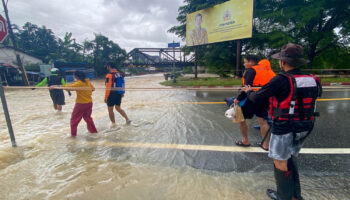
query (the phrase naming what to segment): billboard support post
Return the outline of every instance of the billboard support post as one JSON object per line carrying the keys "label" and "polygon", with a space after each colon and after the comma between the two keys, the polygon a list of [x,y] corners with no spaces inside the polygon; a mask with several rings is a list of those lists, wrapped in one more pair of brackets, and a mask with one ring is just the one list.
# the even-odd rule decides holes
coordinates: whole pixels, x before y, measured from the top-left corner
{"label": "billboard support post", "polygon": [[195,79],[199,78],[198,77],[198,47],[195,47],[195,70],[194,75],[195,73]]}
{"label": "billboard support post", "polygon": [[25,85],[29,86],[30,85],[26,72],[25,67],[24,67],[22,62],[18,51],[18,47],[15,35],[14,35],[10,21],[8,13],[7,4],[4,0],[2,0],[2,3],[4,8],[5,16],[7,20],[7,24],[9,34],[12,41],[13,46],[16,58],[17,64],[20,67],[22,74],[21,73]]}
{"label": "billboard support post", "polygon": [[237,40],[236,43],[236,73],[235,75],[239,77],[243,76],[242,75],[240,70],[241,56],[241,47],[240,40]]}
{"label": "billboard support post", "polygon": [[1,74],[0,76],[0,94],[2,105],[4,112],[4,113],[6,120],[8,129],[12,144],[12,147],[17,147],[17,146],[14,134],[10,117],[8,109],[5,95],[4,90],[2,83]]}
{"label": "billboard support post", "polygon": [[175,48],[173,45],[173,83],[176,83],[175,66]]}

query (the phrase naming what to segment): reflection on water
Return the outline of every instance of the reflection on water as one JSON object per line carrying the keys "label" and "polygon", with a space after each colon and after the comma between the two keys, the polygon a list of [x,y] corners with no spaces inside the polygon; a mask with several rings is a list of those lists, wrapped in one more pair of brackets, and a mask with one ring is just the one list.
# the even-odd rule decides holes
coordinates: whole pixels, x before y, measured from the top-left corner
{"label": "reflection on water", "polygon": [[[75,94],[71,97],[66,96],[66,103],[61,114],[55,113],[52,108],[51,101],[47,90],[7,90],[6,95],[17,141],[19,147],[12,149],[1,108],[0,119],[0,199],[104,199],[266,199],[265,190],[268,186],[275,187],[270,164],[265,154],[248,154],[160,149],[118,148],[107,144],[121,142],[166,143],[209,145],[232,145],[235,137],[239,137],[239,129],[223,116],[226,107],[222,105],[191,105],[167,104],[167,102],[196,101],[221,101],[228,96],[221,94],[214,96],[206,92],[184,91],[130,91],[126,93],[122,106],[133,121],[130,126],[125,125],[124,119],[117,114],[117,128],[109,129],[109,122],[106,106],[103,102],[104,90],[96,90],[93,95],[94,100],[93,115],[99,134],[93,135],[87,133],[85,122],[81,122],[76,140],[69,137],[70,130],[69,125],[70,114],[74,106]],[[342,177],[331,175],[324,177],[324,174],[309,176],[304,174],[301,179],[305,199],[345,199],[349,194],[349,176]],[[161,87],[157,84],[164,79],[162,75],[126,78],[127,87]],[[103,87],[103,81],[94,81],[95,87]],[[258,139],[258,132],[250,138]]]}

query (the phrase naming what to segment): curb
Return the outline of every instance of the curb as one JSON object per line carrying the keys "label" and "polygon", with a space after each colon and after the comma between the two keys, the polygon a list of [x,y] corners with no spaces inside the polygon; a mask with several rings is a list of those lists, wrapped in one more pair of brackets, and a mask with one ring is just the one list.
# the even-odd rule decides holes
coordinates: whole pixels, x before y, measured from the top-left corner
{"label": "curb", "polygon": [[[236,88],[240,89],[241,87],[242,86],[234,85],[232,86],[174,86],[176,87],[172,86],[175,88],[182,88],[186,89],[187,87],[187,89],[191,88],[198,89],[223,89]],[[322,83],[322,86],[350,86],[350,82],[334,82],[332,83]]]}
{"label": "curb", "polygon": [[332,83],[322,83],[322,86],[333,86],[346,85],[350,85],[350,82],[334,82]]}

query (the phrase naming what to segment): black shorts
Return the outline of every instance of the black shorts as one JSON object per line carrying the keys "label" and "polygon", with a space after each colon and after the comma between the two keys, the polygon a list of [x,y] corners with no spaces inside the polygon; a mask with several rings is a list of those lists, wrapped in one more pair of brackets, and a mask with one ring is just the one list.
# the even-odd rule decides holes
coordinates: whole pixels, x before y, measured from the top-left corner
{"label": "black shorts", "polygon": [[111,92],[107,99],[107,103],[108,107],[111,107],[115,105],[120,106],[122,101],[122,95],[115,92]]}
{"label": "black shorts", "polygon": [[258,118],[259,117],[266,119],[268,118],[268,103],[267,101],[262,104],[255,104],[248,99],[247,100],[245,104],[242,108],[242,111],[245,119],[252,119],[255,114]]}
{"label": "black shorts", "polygon": [[63,91],[64,90],[50,90],[50,96],[54,104],[61,105],[65,105],[65,97]]}

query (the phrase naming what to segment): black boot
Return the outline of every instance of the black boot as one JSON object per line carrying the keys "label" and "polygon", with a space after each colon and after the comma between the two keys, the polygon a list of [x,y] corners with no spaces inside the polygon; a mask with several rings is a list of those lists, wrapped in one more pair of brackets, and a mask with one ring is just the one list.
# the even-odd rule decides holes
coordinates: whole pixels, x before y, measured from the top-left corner
{"label": "black boot", "polygon": [[293,197],[297,198],[299,200],[303,200],[302,196],[301,195],[301,189],[299,176],[297,163],[296,158],[297,157],[292,156],[288,161],[288,169],[292,171],[294,183],[293,192]]}
{"label": "black boot", "polygon": [[269,197],[274,200],[279,200],[277,193],[277,191],[271,189],[267,189],[266,193],[268,197]]}
{"label": "black boot", "polygon": [[282,171],[274,167],[274,172],[277,188],[277,192],[270,189],[267,189],[267,194],[271,199],[278,200],[291,200],[293,196],[293,191],[294,181],[292,173],[292,171]]}

